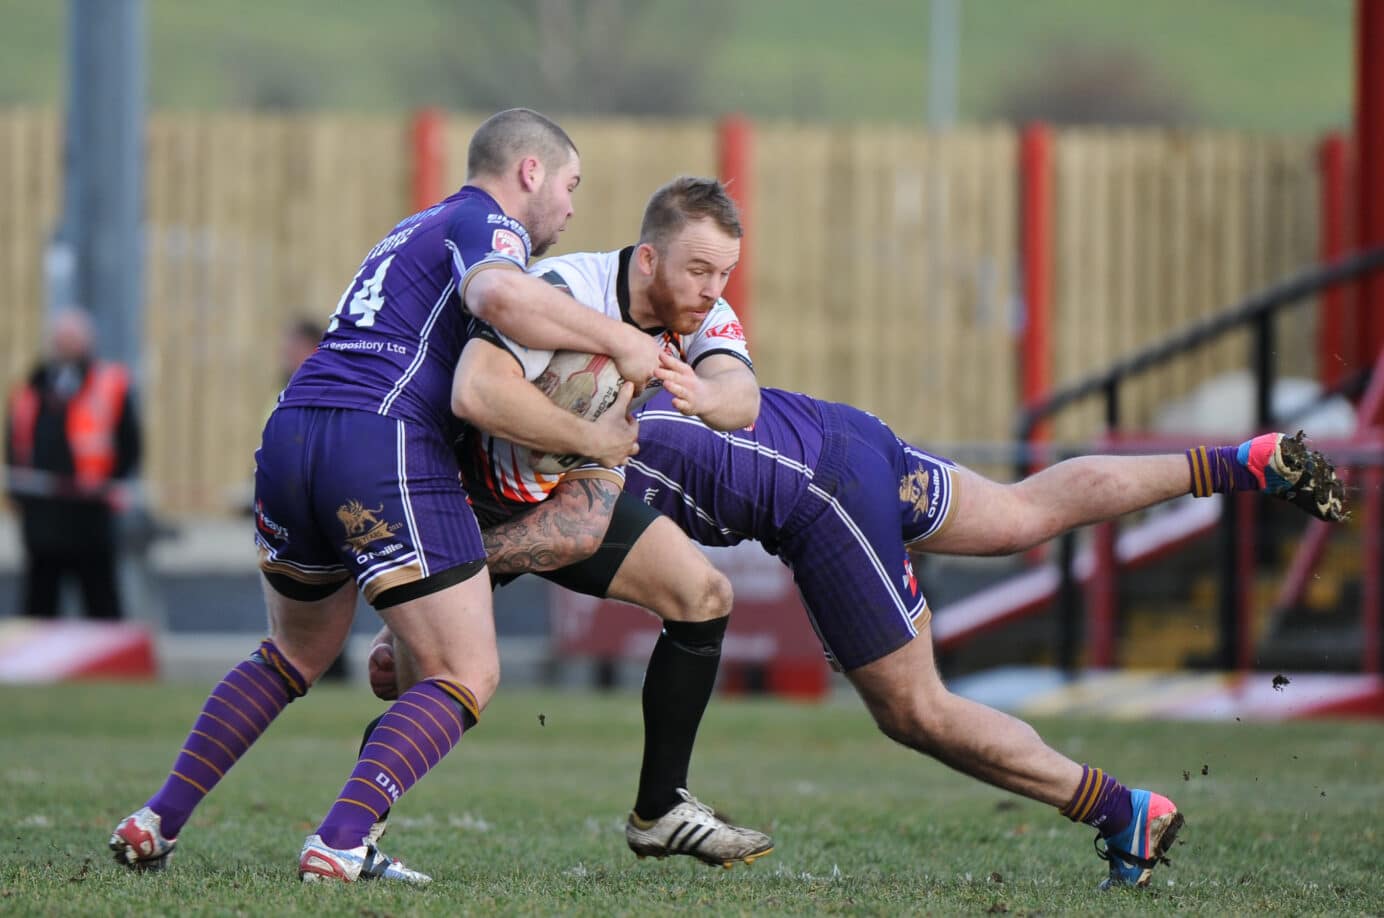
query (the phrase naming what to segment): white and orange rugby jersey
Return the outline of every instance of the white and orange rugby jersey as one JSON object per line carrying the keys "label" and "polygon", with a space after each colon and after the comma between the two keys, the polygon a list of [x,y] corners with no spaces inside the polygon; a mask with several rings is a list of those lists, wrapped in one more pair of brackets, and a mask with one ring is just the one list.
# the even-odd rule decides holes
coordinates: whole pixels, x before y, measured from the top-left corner
{"label": "white and orange rugby jersey", "polygon": [[[511,511],[543,500],[563,476],[542,474],[532,469],[533,450],[469,427],[459,452],[463,479],[481,518],[481,510],[509,506]],[[630,315],[629,272],[635,246],[618,250],[595,253],[575,253],[544,259],[530,267],[529,272],[569,292],[580,303],[633,325]],[[663,328],[643,328],[660,339],[664,348],[693,367],[712,354],[730,354],[753,368],[742,324],[729,303],[719,299],[696,332],[682,336]],[[478,334],[509,351],[523,368],[525,378],[532,381],[542,373],[553,356],[553,351],[527,348],[488,326]],[[623,484],[623,471],[603,469],[592,462],[572,469],[565,476],[609,476]],[[661,389],[658,379],[650,379],[633,407],[637,407]]]}

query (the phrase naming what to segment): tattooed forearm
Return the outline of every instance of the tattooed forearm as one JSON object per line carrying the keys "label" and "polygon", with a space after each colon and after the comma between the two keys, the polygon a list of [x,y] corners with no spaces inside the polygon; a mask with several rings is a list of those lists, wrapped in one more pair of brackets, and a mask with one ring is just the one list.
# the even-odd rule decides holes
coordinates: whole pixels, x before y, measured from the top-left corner
{"label": "tattooed forearm", "polygon": [[584,560],[592,555],[600,545],[608,526],[620,487],[607,479],[584,478],[560,483],[544,501],[525,513],[483,532],[489,567],[493,574],[517,574],[552,570]]}

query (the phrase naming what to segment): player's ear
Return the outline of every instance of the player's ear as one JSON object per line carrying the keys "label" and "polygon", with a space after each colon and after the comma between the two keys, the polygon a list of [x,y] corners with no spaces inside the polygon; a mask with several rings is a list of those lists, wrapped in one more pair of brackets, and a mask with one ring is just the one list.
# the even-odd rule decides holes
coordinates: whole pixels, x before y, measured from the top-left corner
{"label": "player's ear", "polygon": [[545,177],[545,169],[541,160],[537,157],[527,156],[518,161],[518,176],[521,187],[524,191],[531,192],[537,191],[543,184]]}
{"label": "player's ear", "polygon": [[651,244],[641,243],[636,247],[635,260],[637,265],[642,274],[650,277],[654,275],[658,260],[658,252]]}

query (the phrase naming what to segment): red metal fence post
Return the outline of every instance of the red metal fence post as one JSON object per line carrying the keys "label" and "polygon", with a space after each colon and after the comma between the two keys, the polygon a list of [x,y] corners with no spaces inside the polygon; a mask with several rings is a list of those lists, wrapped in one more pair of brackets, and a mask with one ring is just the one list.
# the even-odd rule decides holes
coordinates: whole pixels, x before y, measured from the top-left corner
{"label": "red metal fence post", "polygon": [[439,201],[443,196],[445,149],[445,118],[440,110],[430,108],[417,111],[413,116],[411,134],[412,160],[412,176],[411,199],[413,210],[420,211]]}
{"label": "red metal fence post", "polygon": [[[1025,316],[1020,344],[1022,395],[1025,405],[1034,405],[1051,392],[1051,312],[1053,199],[1052,132],[1048,125],[1039,123],[1026,126],[1021,136],[1019,154],[1020,186],[1021,190],[1020,239]],[[1047,441],[1050,435],[1050,425],[1043,421],[1030,432],[1028,443],[1033,446]],[[1030,462],[1030,470],[1035,470],[1040,464]]]}
{"label": "red metal fence post", "polygon": [[731,115],[722,119],[717,126],[718,164],[719,178],[738,205],[743,231],[739,263],[726,286],[723,295],[735,310],[748,334],[752,306],[749,296],[752,266],[753,238],[752,200],[753,190],[753,127],[751,121],[743,115]]}
{"label": "red metal fence post", "polygon": [[[1384,245],[1384,4],[1375,0],[1356,0],[1356,154],[1358,191],[1357,240],[1362,249]],[[1364,342],[1365,358],[1360,365],[1368,365],[1384,348],[1384,273],[1373,272],[1364,278],[1360,286],[1359,315],[1360,340]]]}
{"label": "red metal fence post", "polygon": [[[1343,256],[1348,249],[1348,142],[1343,134],[1336,132],[1323,137],[1318,149],[1318,162],[1320,178],[1320,235],[1319,256],[1322,263],[1329,263]],[[1322,294],[1318,349],[1319,379],[1324,387],[1331,388],[1360,366],[1357,335],[1346,331],[1355,324],[1348,321],[1347,288],[1338,284]]]}

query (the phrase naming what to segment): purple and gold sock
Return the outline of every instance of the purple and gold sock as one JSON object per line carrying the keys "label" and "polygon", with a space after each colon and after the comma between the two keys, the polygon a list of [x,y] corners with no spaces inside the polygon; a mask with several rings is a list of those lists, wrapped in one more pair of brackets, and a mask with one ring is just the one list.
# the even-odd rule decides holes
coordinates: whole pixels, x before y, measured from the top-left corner
{"label": "purple and gold sock", "polygon": [[1264,488],[1264,482],[1257,479],[1252,472],[1238,457],[1240,446],[1205,447],[1200,446],[1186,451],[1191,477],[1191,493],[1197,497],[1208,497],[1215,493],[1225,493],[1231,491],[1256,491]]}
{"label": "purple and gold sock", "polygon": [[317,830],[325,845],[346,850],[360,846],[371,825],[451,750],[465,731],[477,723],[480,709],[472,692],[457,682],[436,678],[422,681],[401,695],[378,722],[361,750],[358,762],[336,801]]}
{"label": "purple and gold sock", "polygon": [[146,804],[161,817],[161,829],[166,838],[175,838],[194,809],[287,705],[308,690],[307,682],[270,639],[266,639],[252,656],[232,669],[212,691],[184,744],[165,783]]}
{"label": "purple and gold sock", "polygon": [[1127,827],[1132,818],[1132,804],[1130,791],[1113,777],[1100,769],[1082,765],[1083,772],[1074,796],[1059,812],[1075,822],[1081,822],[1097,829],[1102,837],[1109,837],[1117,834]]}

